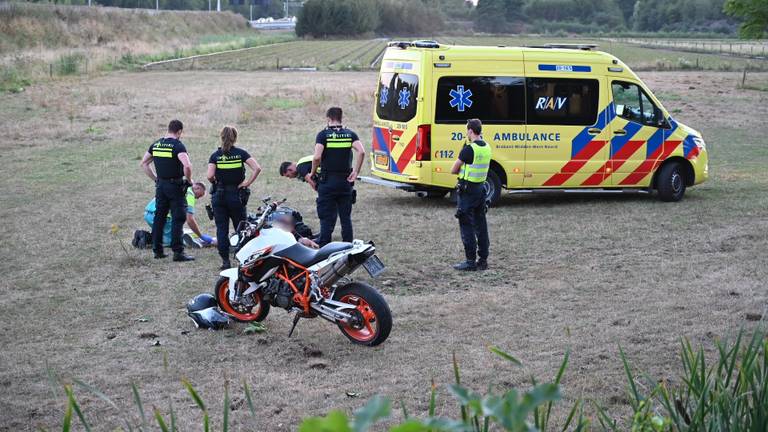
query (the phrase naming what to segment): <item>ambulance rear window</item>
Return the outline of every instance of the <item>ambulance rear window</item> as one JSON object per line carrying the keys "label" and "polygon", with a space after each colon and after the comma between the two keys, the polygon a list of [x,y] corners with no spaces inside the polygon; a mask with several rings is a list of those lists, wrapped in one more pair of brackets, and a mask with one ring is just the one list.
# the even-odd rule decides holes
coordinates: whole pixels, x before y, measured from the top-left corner
{"label": "ambulance rear window", "polygon": [[527,78],[527,112],[528,124],[549,125],[574,125],[585,126],[595,124],[597,116],[599,95],[598,80],[586,79],[548,78]]}
{"label": "ambulance rear window", "polygon": [[479,118],[486,124],[520,124],[525,122],[525,80],[520,77],[494,77],[482,76],[480,77],[443,77],[439,79],[436,99],[435,122],[441,124],[461,124],[472,118]]}
{"label": "ambulance rear window", "polygon": [[389,72],[382,72],[380,76],[379,88],[378,88],[376,104],[376,112],[378,117],[383,120],[402,122],[406,122],[412,119],[416,115],[418,87],[419,80],[417,75]]}

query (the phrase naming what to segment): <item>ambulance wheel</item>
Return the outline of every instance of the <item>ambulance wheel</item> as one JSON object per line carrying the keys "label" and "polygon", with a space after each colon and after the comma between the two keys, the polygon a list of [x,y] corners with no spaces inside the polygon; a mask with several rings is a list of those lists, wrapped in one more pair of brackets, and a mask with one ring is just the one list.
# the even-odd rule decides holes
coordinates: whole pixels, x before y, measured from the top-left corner
{"label": "ambulance wheel", "polygon": [[682,174],[680,164],[677,162],[669,162],[671,163],[664,164],[659,171],[656,181],[656,186],[658,193],[659,199],[666,202],[676,202],[682,199],[686,189],[685,181]]}
{"label": "ambulance wheel", "polygon": [[490,203],[490,206],[494,206],[497,204],[500,197],[502,185],[499,176],[493,170],[489,170],[487,176],[486,182],[484,184],[484,188],[486,195],[486,201]]}

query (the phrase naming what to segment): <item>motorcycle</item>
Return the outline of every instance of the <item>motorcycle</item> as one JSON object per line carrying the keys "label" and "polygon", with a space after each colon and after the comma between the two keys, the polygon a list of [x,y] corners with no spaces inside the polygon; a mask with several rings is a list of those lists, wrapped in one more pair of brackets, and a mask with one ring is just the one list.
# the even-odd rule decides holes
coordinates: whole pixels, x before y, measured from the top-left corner
{"label": "motorcycle", "polygon": [[300,319],[320,317],[336,324],[342,333],[353,343],[368,346],[375,346],[384,342],[389,335],[392,324],[391,312],[386,301],[375,288],[365,283],[352,281],[347,277],[362,265],[374,279],[384,270],[384,265],[376,255],[374,243],[355,239],[352,243],[333,242],[318,249],[309,248],[298,242],[293,234],[271,223],[269,218],[286,200],[270,203],[270,198],[266,198],[260,215],[241,222],[229,243],[235,248],[238,266],[222,271],[215,285],[215,297],[222,311],[238,322],[263,321],[272,307],[279,307],[295,314],[289,338]]}

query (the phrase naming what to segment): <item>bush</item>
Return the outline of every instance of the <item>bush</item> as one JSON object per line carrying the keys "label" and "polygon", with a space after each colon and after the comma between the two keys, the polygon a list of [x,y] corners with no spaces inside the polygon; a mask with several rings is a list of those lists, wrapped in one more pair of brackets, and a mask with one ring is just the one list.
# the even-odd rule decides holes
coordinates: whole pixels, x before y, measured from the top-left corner
{"label": "bush", "polygon": [[443,19],[437,10],[429,7],[420,1],[404,0],[381,0],[376,3],[379,22],[377,32],[381,34],[396,35],[416,35],[423,36],[432,34],[442,29],[444,25]]}
{"label": "bush", "polygon": [[296,33],[299,37],[308,36],[320,37],[333,36],[354,36],[374,31],[378,25],[378,16],[374,0],[308,0],[303,6],[297,18]]}
{"label": "bush", "polygon": [[76,53],[74,54],[65,55],[60,57],[55,66],[57,74],[61,76],[72,75],[76,74],[80,68],[80,64],[85,62],[85,58],[82,54]]}
{"label": "bush", "polygon": [[29,79],[25,78],[19,70],[14,67],[8,66],[0,68],[0,92],[8,92],[15,93],[23,91],[25,87],[29,86],[31,83]]}

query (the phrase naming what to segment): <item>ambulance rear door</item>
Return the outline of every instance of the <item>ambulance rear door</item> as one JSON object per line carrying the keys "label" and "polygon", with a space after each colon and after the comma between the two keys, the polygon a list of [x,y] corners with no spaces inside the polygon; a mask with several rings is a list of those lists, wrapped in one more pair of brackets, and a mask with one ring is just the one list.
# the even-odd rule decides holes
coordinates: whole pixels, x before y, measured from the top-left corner
{"label": "ambulance rear door", "polygon": [[398,58],[383,57],[376,96],[376,114],[374,120],[372,149],[373,167],[374,172],[390,174],[387,178],[402,177],[402,181],[420,181],[420,164],[415,162],[418,119],[422,108],[420,101],[422,64],[419,52],[389,48],[388,51],[393,51]]}

